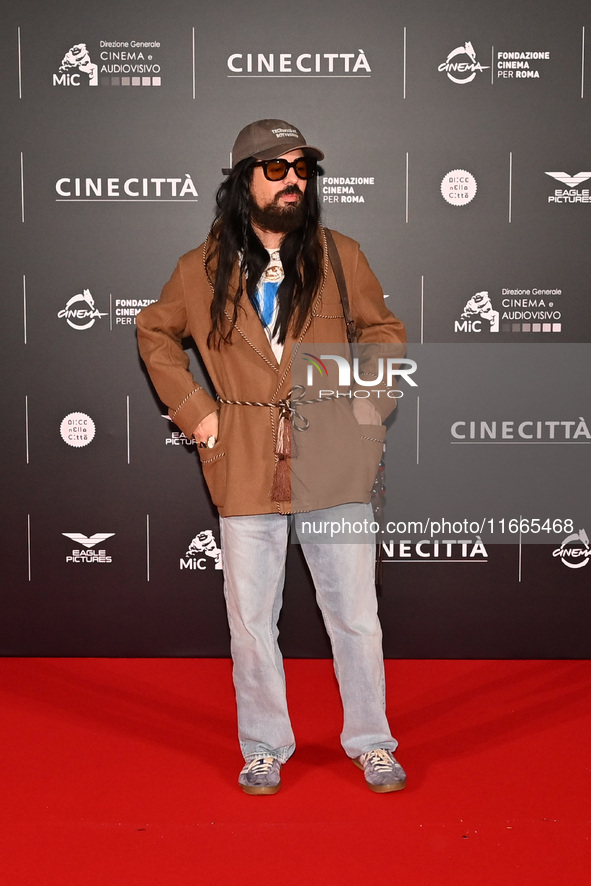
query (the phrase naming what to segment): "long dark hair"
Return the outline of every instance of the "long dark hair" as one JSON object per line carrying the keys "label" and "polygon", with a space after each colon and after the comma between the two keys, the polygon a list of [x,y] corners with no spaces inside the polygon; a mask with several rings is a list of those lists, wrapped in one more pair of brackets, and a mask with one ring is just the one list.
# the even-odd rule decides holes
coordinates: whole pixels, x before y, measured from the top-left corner
{"label": "long dark hair", "polygon": [[[208,347],[219,347],[222,341],[230,342],[240,306],[240,300],[244,292],[258,311],[255,296],[257,284],[269,260],[269,254],[252,228],[249,209],[250,188],[255,160],[250,158],[237,164],[218,190],[216,196],[217,209],[205,262],[208,275],[213,285],[214,295],[211,307],[211,328],[208,338]],[[304,193],[305,218],[301,227],[285,235],[280,248],[280,256],[285,276],[278,289],[279,311],[274,331],[283,344],[290,326],[294,335],[298,335],[304,325],[322,278],[322,249],[318,235],[320,209],[314,179],[310,179]],[[230,289],[230,279],[237,259],[240,261],[238,288],[234,291]],[[230,324],[224,312],[228,299],[234,305]]]}

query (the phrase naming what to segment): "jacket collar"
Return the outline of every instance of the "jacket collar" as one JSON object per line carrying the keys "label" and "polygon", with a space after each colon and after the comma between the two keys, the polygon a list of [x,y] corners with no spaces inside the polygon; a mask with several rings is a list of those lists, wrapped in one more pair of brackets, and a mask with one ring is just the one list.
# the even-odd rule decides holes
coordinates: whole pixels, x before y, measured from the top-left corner
{"label": "jacket collar", "polygon": [[[293,358],[299,349],[314,317],[318,312],[328,272],[328,253],[324,229],[319,225],[319,232],[323,253],[323,267],[321,285],[314,299],[311,312],[299,335],[295,337],[288,331],[281,361],[278,364],[265,331],[258,314],[248,298],[244,295],[240,300],[237,319],[234,329],[266,363],[278,373],[278,390],[283,384],[291,368]],[[240,279],[239,263],[236,259],[229,282],[229,291],[232,295],[238,290]],[[213,235],[211,231],[204,245],[204,263],[212,244]],[[229,297],[224,313],[230,323],[233,313],[233,305]],[[211,271],[215,274],[217,262],[215,256],[210,265]],[[213,292],[213,280],[205,264],[208,279]]]}

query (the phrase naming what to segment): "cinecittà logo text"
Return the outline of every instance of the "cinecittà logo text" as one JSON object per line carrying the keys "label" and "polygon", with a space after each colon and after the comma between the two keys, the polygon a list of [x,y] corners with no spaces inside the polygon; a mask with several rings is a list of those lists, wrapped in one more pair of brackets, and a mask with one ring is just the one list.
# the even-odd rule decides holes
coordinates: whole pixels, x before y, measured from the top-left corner
{"label": "cinecitt\u00e0 logo text", "polygon": [[572,420],[525,420],[520,422],[512,420],[493,420],[489,421],[463,420],[455,421],[451,426],[452,441],[465,441],[485,443],[489,441],[526,443],[531,442],[578,442],[589,443],[591,439],[591,434],[584,417]]}
{"label": "cinecitt\u00e0 logo text", "polygon": [[169,202],[183,201],[196,202],[198,198],[198,193],[190,174],[186,173],[184,177],[130,177],[126,179],[115,177],[62,177],[55,183],[56,202],[120,201],[125,202],[137,201],[152,202],[156,201]]}
{"label": "cinecitt\u00e0 logo text", "polygon": [[245,76],[297,76],[301,77],[310,76],[322,77],[333,76],[371,76],[371,68],[365,52],[361,49],[355,52],[308,53],[277,53],[273,52],[247,53],[236,52],[230,55],[226,61],[229,71],[228,77]]}
{"label": "cinecitt\u00e0 logo text", "polygon": [[470,539],[423,539],[416,542],[409,540],[402,540],[397,543],[393,541],[383,542],[382,547],[385,561],[400,560],[411,560],[417,562],[423,562],[436,560],[459,561],[488,561],[488,551],[479,536],[474,541]]}

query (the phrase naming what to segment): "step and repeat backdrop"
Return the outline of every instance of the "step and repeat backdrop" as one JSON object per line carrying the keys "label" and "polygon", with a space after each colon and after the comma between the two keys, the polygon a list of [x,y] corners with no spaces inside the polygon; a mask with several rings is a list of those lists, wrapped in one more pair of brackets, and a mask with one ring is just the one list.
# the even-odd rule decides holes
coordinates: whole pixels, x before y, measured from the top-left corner
{"label": "step and repeat backdrop", "polygon": [[[359,240],[384,289],[387,305],[406,322],[410,344],[403,375],[375,380],[398,405],[387,432],[383,581],[379,599],[387,657],[588,657],[591,610],[591,415],[589,398],[591,323],[591,12],[587,2],[368,0],[364,3],[303,0],[292,6],[257,0],[113,2],[5,0],[3,12],[0,92],[3,100],[2,300],[3,363],[0,651],[3,655],[108,656],[228,656],[217,518],[204,486],[194,445],[169,419],[138,358],[134,317],[157,297],[181,254],[202,242],[213,219],[214,196],[236,134],[248,121],[271,116],[294,122],[327,155],[317,182],[325,224]],[[280,640],[286,656],[321,657],[331,654],[299,547],[290,550]],[[194,374],[209,384],[188,341]]]}

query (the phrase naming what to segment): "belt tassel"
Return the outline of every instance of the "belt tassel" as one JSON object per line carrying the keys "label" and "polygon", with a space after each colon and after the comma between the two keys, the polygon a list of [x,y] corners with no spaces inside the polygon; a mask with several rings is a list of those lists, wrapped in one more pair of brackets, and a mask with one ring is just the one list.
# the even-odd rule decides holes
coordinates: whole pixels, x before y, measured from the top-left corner
{"label": "belt tassel", "polygon": [[297,457],[296,446],[292,431],[290,406],[284,402],[280,405],[280,414],[275,449],[276,461],[271,498],[276,501],[288,501],[291,497],[291,458]]}
{"label": "belt tassel", "polygon": [[306,388],[301,385],[296,385],[289,392],[286,398],[275,402],[269,402],[238,400],[231,400],[217,396],[220,403],[230,405],[279,408],[279,421],[277,432],[275,450],[276,461],[271,496],[272,501],[289,501],[291,497],[291,459],[297,457],[297,449],[295,439],[292,432],[294,427],[299,431],[306,431],[310,424],[309,420],[298,411],[298,406],[321,402],[322,398],[304,399]]}

